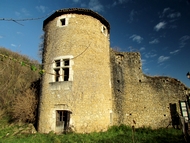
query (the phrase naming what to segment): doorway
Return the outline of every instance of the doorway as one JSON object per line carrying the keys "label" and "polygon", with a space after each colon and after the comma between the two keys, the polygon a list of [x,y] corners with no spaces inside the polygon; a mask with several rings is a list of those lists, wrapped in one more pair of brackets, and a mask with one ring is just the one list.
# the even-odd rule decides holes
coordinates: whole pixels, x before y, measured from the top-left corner
{"label": "doorway", "polygon": [[64,133],[68,131],[69,127],[70,117],[71,112],[67,110],[56,110],[56,132],[60,133]]}

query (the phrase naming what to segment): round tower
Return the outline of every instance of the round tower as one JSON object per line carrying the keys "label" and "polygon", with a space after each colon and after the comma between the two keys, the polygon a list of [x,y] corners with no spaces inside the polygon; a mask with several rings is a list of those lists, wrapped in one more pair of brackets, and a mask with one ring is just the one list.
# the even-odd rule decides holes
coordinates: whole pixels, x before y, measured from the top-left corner
{"label": "round tower", "polygon": [[43,26],[44,34],[43,66],[45,73],[43,76],[39,108],[39,116],[38,131],[46,133],[52,131],[60,133],[70,129],[76,132],[89,132],[106,130],[108,126],[112,124],[112,107],[111,84],[110,61],[110,41],[109,43],[110,25],[103,17],[89,9],[73,8],[69,9],[58,10],[45,20]]}

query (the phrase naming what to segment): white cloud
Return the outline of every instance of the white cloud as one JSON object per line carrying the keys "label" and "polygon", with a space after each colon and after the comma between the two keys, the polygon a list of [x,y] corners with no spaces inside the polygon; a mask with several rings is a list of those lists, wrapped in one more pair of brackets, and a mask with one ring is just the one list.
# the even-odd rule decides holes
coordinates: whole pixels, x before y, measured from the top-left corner
{"label": "white cloud", "polygon": [[129,15],[129,20],[127,21],[132,22],[134,20],[134,16],[138,13],[134,10],[131,10],[130,14]]}
{"label": "white cloud", "polygon": [[44,6],[40,5],[41,6],[36,6],[36,9],[40,12],[45,13],[47,8],[48,7]]}
{"label": "white cloud", "polygon": [[170,28],[172,29],[176,29],[177,27],[177,25],[171,25]]}
{"label": "white cloud", "polygon": [[156,56],[157,56],[157,54],[150,52],[148,53],[146,53],[145,56],[147,58],[152,58]]}
{"label": "white cloud", "polygon": [[141,59],[142,66],[143,65],[147,64],[146,63],[146,60],[145,59]]}
{"label": "white cloud", "polygon": [[190,36],[186,35],[184,36],[183,36],[179,39],[180,41],[179,45],[180,43],[180,48],[182,48],[186,45],[186,41],[190,39]]}
{"label": "white cloud", "polygon": [[157,39],[153,39],[155,40],[149,41],[149,44],[155,44],[159,43],[159,40]]}
{"label": "white cloud", "polygon": [[98,1],[100,0],[90,0],[90,1],[88,5],[91,10],[99,12],[104,11],[104,6]]}
{"label": "white cloud", "polygon": [[171,10],[168,6],[167,8],[164,8],[164,9],[160,16],[159,17],[159,18],[163,18],[167,12]]}
{"label": "white cloud", "polygon": [[18,31],[16,33],[19,35],[23,33]]}
{"label": "white cloud", "polygon": [[153,28],[157,31],[161,30],[159,29],[164,29],[166,24],[166,22],[162,21],[164,22],[160,22]]}
{"label": "white cloud", "polygon": [[15,44],[11,44],[12,47],[16,47],[16,45]]}
{"label": "white cloud", "polygon": [[112,6],[115,6],[121,4],[127,3],[131,1],[132,0],[115,0],[112,4]]}
{"label": "white cloud", "polygon": [[131,46],[128,47],[128,48],[130,52],[137,51],[137,49],[136,49]]}
{"label": "white cloud", "polygon": [[24,8],[22,8],[21,11],[24,15],[29,16],[30,15],[28,10]]}
{"label": "white cloud", "polygon": [[16,11],[15,14],[16,16],[20,16],[20,12]]}
{"label": "white cloud", "polygon": [[186,41],[190,39],[190,36],[186,35],[182,37],[181,36],[180,41],[184,41],[182,42]]}
{"label": "white cloud", "polygon": [[145,73],[146,72],[150,70],[147,68],[144,69]]}
{"label": "white cloud", "polygon": [[179,52],[181,50],[177,50],[170,52],[170,54],[175,54]]}
{"label": "white cloud", "polygon": [[172,13],[167,16],[169,18],[176,18],[181,16],[181,13],[179,12],[174,12],[176,13]]}
{"label": "white cloud", "polygon": [[168,8],[164,8],[163,12],[162,13],[164,14],[168,11],[170,10],[169,6]]}
{"label": "white cloud", "polygon": [[141,43],[143,39],[141,36],[134,34],[128,38],[132,39],[134,41],[138,42],[136,43]]}
{"label": "white cloud", "polygon": [[119,0],[117,1],[121,4],[129,2],[131,0]]}
{"label": "white cloud", "polygon": [[81,7],[86,7],[88,6],[84,3],[81,3]]}
{"label": "white cloud", "polygon": [[21,16],[25,15],[26,16],[30,16],[30,14],[28,10],[24,8],[20,9],[20,11],[16,11],[14,12],[16,16],[20,17]]}
{"label": "white cloud", "polygon": [[113,7],[117,5],[118,4],[115,0],[112,5]]}
{"label": "white cloud", "polygon": [[169,59],[171,57],[160,56],[158,59],[158,63],[161,63]]}
{"label": "white cloud", "polygon": [[145,49],[146,48],[142,47],[141,46],[140,51],[144,51]]}
{"label": "white cloud", "polygon": [[73,2],[77,3],[81,0],[73,0]]}

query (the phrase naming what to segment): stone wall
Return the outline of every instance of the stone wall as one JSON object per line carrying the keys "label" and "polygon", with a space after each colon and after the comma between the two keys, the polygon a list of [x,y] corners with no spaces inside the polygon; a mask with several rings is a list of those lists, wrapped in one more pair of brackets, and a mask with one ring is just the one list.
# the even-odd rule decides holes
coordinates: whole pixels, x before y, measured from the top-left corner
{"label": "stone wall", "polygon": [[114,124],[120,124],[135,125],[136,127],[149,126],[153,128],[163,127],[167,127],[168,125],[172,125],[171,114],[171,107],[176,105],[178,114],[180,113],[178,103],[179,100],[186,100],[186,96],[189,92],[189,89],[183,84],[179,81],[173,78],[167,77],[151,77],[143,74],[142,71],[141,60],[140,53],[136,52],[117,52],[111,51],[112,76],[112,80],[113,104],[113,110]]}
{"label": "stone wall", "polygon": [[[88,15],[76,14],[65,14],[64,16],[69,19],[67,27],[60,27],[56,26],[59,17],[57,17],[45,25],[44,29],[45,33],[45,43],[43,59],[44,67],[46,73],[43,77],[41,98],[39,112],[40,110],[38,130],[42,132],[56,131],[56,110],[65,110],[71,112],[70,125],[75,132],[88,132],[106,130],[110,123],[110,112],[112,108],[111,89],[110,55],[109,54],[110,47],[109,42],[109,33],[106,34],[101,32],[103,24],[97,19]],[[72,62],[72,77],[71,81],[51,82],[55,75],[53,69],[54,59],[63,56],[72,56],[71,60]]]}
{"label": "stone wall", "polygon": [[[135,125],[135,127],[150,126],[154,128],[162,127],[166,127],[171,124],[171,112],[174,114],[179,113],[178,100],[185,100],[188,93],[190,93],[188,88],[178,80],[168,77],[151,77],[143,74],[140,54],[136,52],[116,52],[110,49],[109,34],[109,23],[104,18],[90,10],[78,9],[70,9],[57,11],[47,19],[45,20],[44,27],[45,37],[44,41],[43,62],[43,68],[46,72],[43,76],[39,108],[39,114],[38,131],[40,132],[47,133],[51,131],[59,132],[61,131],[56,124],[58,111],[65,111],[70,114],[69,126],[76,132],[80,132],[105,131],[109,126],[121,124],[131,125]],[[69,59],[69,77],[68,81],[55,81],[56,73],[54,68],[56,59],[64,58]],[[60,26],[60,18],[66,18],[65,25]],[[63,79],[63,75],[59,76]]]}

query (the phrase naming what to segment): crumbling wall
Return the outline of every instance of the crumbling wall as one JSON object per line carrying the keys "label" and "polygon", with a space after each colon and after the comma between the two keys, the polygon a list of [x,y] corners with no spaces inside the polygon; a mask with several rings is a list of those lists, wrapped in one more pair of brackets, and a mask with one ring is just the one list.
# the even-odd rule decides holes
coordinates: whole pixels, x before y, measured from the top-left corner
{"label": "crumbling wall", "polygon": [[[119,52],[111,51],[111,58],[112,80],[113,106],[113,116],[114,124],[121,124],[134,125],[137,127],[147,126],[151,126],[152,128],[165,127],[172,125],[171,113],[180,113],[178,103],[179,100],[185,100],[186,96],[189,92],[189,89],[182,83],[176,79],[168,77],[151,77],[143,74],[142,71],[141,60],[140,53],[136,52]],[[176,105],[176,112],[172,112]]]}

